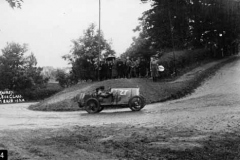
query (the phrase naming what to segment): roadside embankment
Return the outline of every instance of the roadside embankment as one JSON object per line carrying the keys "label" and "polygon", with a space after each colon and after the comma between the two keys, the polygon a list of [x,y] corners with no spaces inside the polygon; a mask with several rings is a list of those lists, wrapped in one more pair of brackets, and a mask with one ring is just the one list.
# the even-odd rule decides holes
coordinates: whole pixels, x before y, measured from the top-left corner
{"label": "roadside embankment", "polygon": [[91,82],[81,83],[66,89],[53,96],[38,103],[29,107],[29,109],[33,110],[44,111],[73,111],[80,110],[77,104],[77,98],[80,92],[89,92],[93,91],[98,87],[104,85],[106,88],[111,87],[140,87],[140,94],[144,96],[148,104],[153,103],[166,101],[183,97],[193,92],[204,80],[212,75],[220,68],[225,64],[230,63],[235,60],[240,58],[238,56],[226,57],[228,58],[212,61],[204,61],[199,64],[194,64],[183,70],[183,72],[178,74],[178,76],[171,79],[162,79],[157,82],[153,82],[151,79],[145,78],[119,79],[115,79],[96,82]]}

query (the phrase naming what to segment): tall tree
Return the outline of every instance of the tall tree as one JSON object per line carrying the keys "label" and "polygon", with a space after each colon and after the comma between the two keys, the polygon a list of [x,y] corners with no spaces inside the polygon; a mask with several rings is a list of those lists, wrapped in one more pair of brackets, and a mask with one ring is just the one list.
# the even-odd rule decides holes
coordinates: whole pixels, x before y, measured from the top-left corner
{"label": "tall tree", "polygon": [[46,82],[40,74],[42,69],[40,67],[36,67],[37,63],[37,61],[33,53],[29,56],[24,56],[28,49],[26,44],[21,45],[17,43],[11,42],[13,43],[7,43],[6,47],[2,49],[2,55],[0,55],[0,88],[1,90],[5,89],[9,89],[17,91],[29,88],[39,87],[41,85]]}
{"label": "tall tree", "polygon": [[109,55],[114,55],[115,51],[111,49],[111,44],[104,39],[103,33],[100,34],[100,41],[99,38],[98,30],[96,30],[96,25],[92,24],[84,31],[83,36],[82,36],[77,39],[72,41],[73,45],[70,54],[63,56],[64,59],[69,61],[71,63],[72,67],[72,72],[71,72],[76,79],[94,79],[95,76],[96,78],[95,71],[95,66],[97,62],[99,56],[99,41],[100,42],[100,47],[101,52],[100,57],[101,58],[107,57]]}
{"label": "tall tree", "polygon": [[152,8],[145,12],[144,13],[141,19],[143,28],[147,33],[154,49],[159,50],[166,48],[171,48],[174,44],[177,48],[196,47],[203,47],[210,43],[214,43],[218,44],[219,48],[225,49],[238,40],[239,35],[240,31],[240,8],[239,1],[235,0],[140,0],[144,2],[152,1]]}
{"label": "tall tree", "polygon": [[154,50],[151,47],[152,42],[149,39],[149,37],[146,32],[145,32],[141,30],[141,26],[139,26],[133,31],[140,31],[139,36],[137,37],[132,37],[133,41],[129,48],[120,56],[124,57],[128,57],[127,56],[132,58],[137,57],[142,57],[148,59],[149,59],[151,55],[155,54]]}

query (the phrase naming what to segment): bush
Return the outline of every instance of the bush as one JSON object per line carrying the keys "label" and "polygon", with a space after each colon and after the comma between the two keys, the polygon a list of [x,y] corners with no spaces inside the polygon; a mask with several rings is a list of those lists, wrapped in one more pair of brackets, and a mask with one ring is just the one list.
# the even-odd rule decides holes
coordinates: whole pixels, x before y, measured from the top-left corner
{"label": "bush", "polygon": [[174,68],[176,68],[178,70],[186,67],[190,65],[204,60],[205,59],[209,58],[209,57],[210,55],[208,50],[202,49],[196,49],[198,50],[194,50],[176,51],[174,52],[175,56],[175,62],[174,64],[174,59],[173,52],[169,52],[164,54],[159,59],[158,64],[164,65],[165,69],[163,77],[167,77],[171,76],[172,73],[174,73]]}
{"label": "bush", "polygon": [[52,89],[46,88],[39,88],[37,89],[27,89],[23,91],[19,92],[24,98],[27,101],[35,101],[42,100],[51,96],[55,94],[60,91],[62,90],[59,88]]}
{"label": "bush", "polygon": [[66,87],[70,86],[69,85],[69,74],[64,71],[65,70],[58,69],[56,73],[56,81],[58,81],[60,86],[65,88]]}

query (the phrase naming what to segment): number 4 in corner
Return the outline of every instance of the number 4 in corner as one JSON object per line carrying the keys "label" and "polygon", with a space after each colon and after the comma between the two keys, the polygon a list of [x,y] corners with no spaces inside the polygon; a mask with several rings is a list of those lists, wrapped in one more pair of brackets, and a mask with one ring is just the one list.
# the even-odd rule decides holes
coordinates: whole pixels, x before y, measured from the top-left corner
{"label": "number 4 in corner", "polygon": [[0,160],[8,160],[8,151],[6,150],[0,150]]}

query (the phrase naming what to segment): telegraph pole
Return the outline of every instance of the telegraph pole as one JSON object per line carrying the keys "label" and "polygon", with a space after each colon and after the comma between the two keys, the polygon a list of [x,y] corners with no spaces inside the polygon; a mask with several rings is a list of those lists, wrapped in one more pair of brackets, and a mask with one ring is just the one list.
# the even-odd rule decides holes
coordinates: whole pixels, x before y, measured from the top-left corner
{"label": "telegraph pole", "polygon": [[176,67],[175,52],[175,46],[174,42],[173,29],[171,15],[170,7],[169,2],[168,0],[168,11],[169,21],[171,36],[172,45],[173,55],[174,67],[174,71],[176,75],[177,73]]}
{"label": "telegraph pole", "polygon": [[100,42],[101,44],[100,35],[101,25],[100,27],[101,23],[101,0],[99,0],[99,28],[98,39],[99,37],[98,42],[99,40],[98,45],[99,49],[98,62],[98,80],[100,80],[100,75],[99,71],[100,63],[101,49],[101,45]]}

